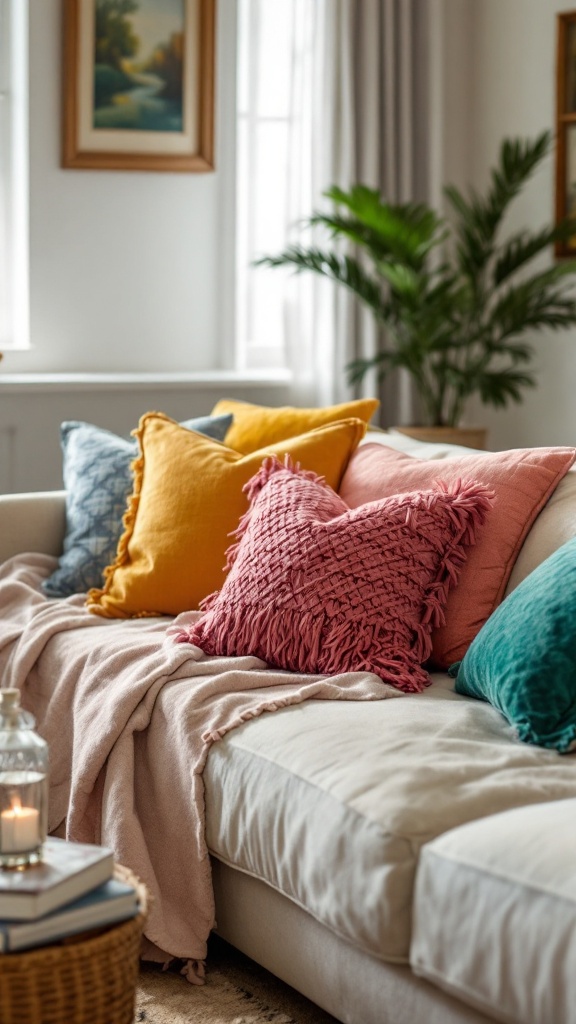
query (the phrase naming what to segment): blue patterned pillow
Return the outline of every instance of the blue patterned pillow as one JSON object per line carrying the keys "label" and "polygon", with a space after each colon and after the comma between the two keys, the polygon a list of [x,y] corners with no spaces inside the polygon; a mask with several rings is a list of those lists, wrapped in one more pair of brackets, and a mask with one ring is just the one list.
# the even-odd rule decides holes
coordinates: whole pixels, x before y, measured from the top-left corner
{"label": "blue patterned pillow", "polygon": [[[103,585],[103,570],[114,560],[118,541],[123,531],[122,519],[132,487],[131,464],[137,454],[137,441],[117,436],[106,430],[84,422],[68,421],[61,424],[61,442],[63,453],[63,475],[66,492],[66,532],[63,552],[56,570],[41,586],[48,597],[65,597]],[[231,414],[212,417],[208,416],[184,421],[183,426],[223,442],[233,418]]]}

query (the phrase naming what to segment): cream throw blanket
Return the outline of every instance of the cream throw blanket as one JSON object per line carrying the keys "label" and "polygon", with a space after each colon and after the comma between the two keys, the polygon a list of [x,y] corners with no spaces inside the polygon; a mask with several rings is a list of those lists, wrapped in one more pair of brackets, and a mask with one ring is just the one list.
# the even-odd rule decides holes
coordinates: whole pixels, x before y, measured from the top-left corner
{"label": "cream throw blanket", "polygon": [[[176,956],[189,961],[185,971],[190,981],[202,981],[207,938],[215,922],[209,857],[205,840],[203,770],[211,744],[244,721],[267,711],[308,700],[375,700],[403,695],[370,673],[347,673],[330,677],[303,675],[270,669],[256,657],[208,657],[191,644],[176,644],[167,634],[168,619],[105,620],[86,611],[83,594],[60,600],[47,600],[39,589],[39,582],[56,568],[54,557],[30,553],[12,558],[0,566],[0,677],[2,685],[20,688],[23,706],[35,714],[39,731],[49,744],[50,760],[49,830],[72,840],[99,843],[113,848],[117,861],[129,867],[146,883],[152,898],[143,955],[162,962]],[[200,613],[186,613],[177,620],[189,623]]]}

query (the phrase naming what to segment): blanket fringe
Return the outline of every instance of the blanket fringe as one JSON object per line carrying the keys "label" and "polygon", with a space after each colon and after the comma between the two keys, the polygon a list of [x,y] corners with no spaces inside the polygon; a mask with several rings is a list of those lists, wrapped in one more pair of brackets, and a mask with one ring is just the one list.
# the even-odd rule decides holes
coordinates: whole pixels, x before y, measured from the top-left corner
{"label": "blanket fringe", "polygon": [[181,969],[180,973],[185,976],[187,981],[192,984],[200,986],[205,984],[205,971],[206,965],[204,960],[198,960],[188,959]]}

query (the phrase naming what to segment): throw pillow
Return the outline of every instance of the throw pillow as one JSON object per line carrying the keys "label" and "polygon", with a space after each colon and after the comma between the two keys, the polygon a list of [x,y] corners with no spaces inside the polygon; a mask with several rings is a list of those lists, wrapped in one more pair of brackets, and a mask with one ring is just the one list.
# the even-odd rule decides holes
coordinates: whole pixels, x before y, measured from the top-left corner
{"label": "throw pillow", "polygon": [[[61,598],[103,585],[103,571],[115,558],[118,541],[123,531],[122,519],[132,488],[131,464],[139,452],[136,440],[122,438],[102,428],[84,422],[68,421],[61,424],[61,444],[63,452],[63,478],[66,491],[66,530],[62,555],[55,571],[42,585],[46,596]],[[182,426],[223,442],[232,420],[231,414],[214,417],[200,417],[182,422]]]}
{"label": "throw pillow", "polygon": [[233,414],[233,424],[226,440],[227,445],[235,450],[246,454],[323,425],[352,417],[359,419],[367,423],[380,404],[377,399],[362,399],[328,407],[312,408],[284,407],[266,407],[228,399],[221,399],[212,410],[212,415]]}
{"label": "throw pillow", "polygon": [[248,507],[243,488],[268,455],[288,453],[304,467],[323,475],[332,486],[337,487],[350,454],[364,434],[366,427],[360,420],[350,419],[324,426],[300,436],[245,456],[203,436],[186,430],[162,414],[148,414],[141,419],[137,433],[141,455],[135,466],[134,489],[115,563],[106,570],[106,587],[89,592],[87,604],[92,611],[105,616],[126,618],[137,615],[174,614],[198,608],[202,599],[221,586],[225,577],[226,552],[230,536]]}
{"label": "throw pillow", "polygon": [[366,444],[354,453],[342,482],[339,495],[352,507],[396,493],[429,487],[436,481],[451,482],[460,478],[474,479],[493,490],[496,495],[494,511],[465,564],[457,587],[448,596],[445,624],[434,629],[432,658],[435,665],[444,668],[461,659],[475,636],[503,597],[508,579],[523,541],[536,517],[576,458],[575,448],[540,448],[476,454],[429,462],[376,444]]}
{"label": "throw pillow", "polygon": [[237,532],[237,543],[228,550],[230,572],[220,591],[202,603],[207,613],[191,627],[171,628],[176,640],[193,642],[208,654],[257,656],[272,665],[299,672],[326,673],[368,670],[404,692],[421,691],[431,680],[420,664],[429,657],[431,627],[442,620],[447,591],[456,579],[478,525],[482,523],[492,500],[488,489],[474,483],[455,483],[449,488],[399,495],[350,510],[336,493],[313,474],[296,470],[289,460],[283,467],[277,459],[267,459],[246,488],[251,505]]}
{"label": "throw pillow", "polygon": [[471,645],[463,660],[451,667],[450,674],[456,677],[455,689],[458,693],[485,700],[498,708],[515,730],[520,740],[566,753],[576,748],[576,645],[574,641],[574,624],[576,620],[576,537],[560,548],[523,580],[493,613]]}

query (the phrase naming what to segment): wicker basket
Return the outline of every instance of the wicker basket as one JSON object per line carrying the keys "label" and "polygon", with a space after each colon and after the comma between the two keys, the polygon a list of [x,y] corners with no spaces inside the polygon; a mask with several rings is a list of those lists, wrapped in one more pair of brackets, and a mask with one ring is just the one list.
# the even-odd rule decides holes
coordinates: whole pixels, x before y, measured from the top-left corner
{"label": "wicker basket", "polygon": [[72,937],[64,942],[27,951],[0,955],[0,1023],[5,1024],[132,1024],[143,926],[146,917],[147,903],[147,889],[126,869],[117,867],[115,875],[137,886],[141,909],[135,918],[76,939]]}

